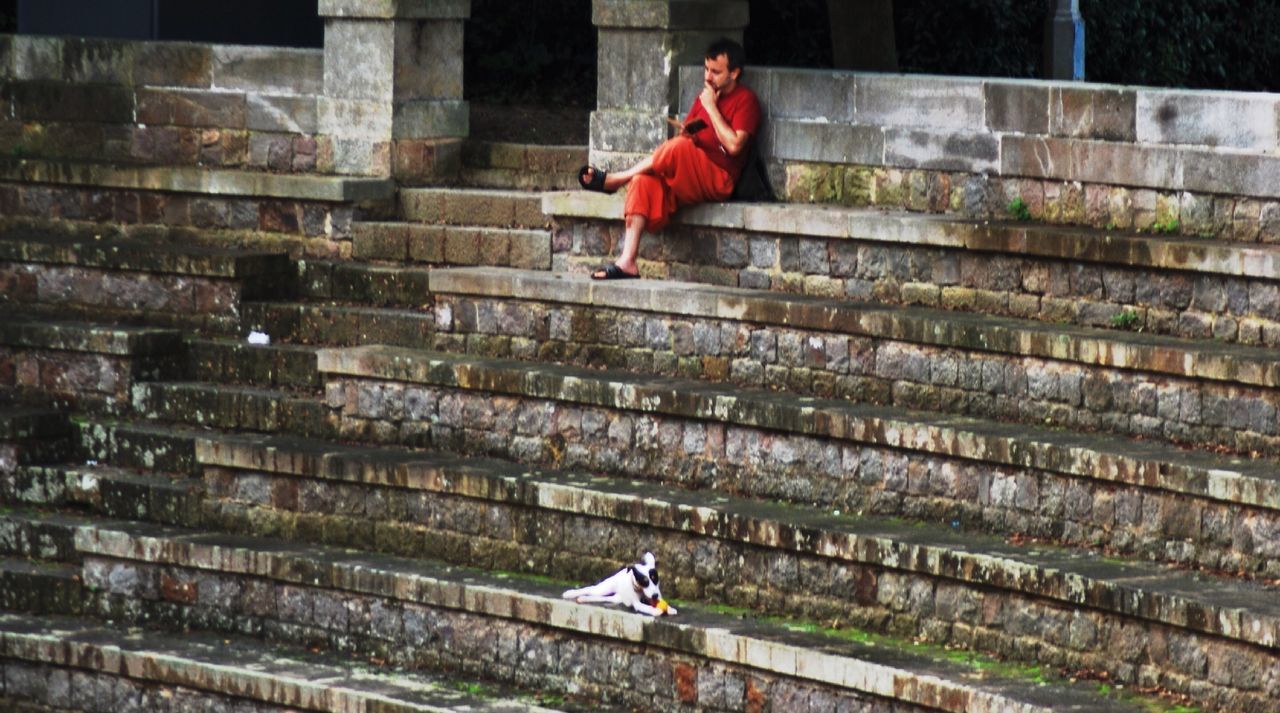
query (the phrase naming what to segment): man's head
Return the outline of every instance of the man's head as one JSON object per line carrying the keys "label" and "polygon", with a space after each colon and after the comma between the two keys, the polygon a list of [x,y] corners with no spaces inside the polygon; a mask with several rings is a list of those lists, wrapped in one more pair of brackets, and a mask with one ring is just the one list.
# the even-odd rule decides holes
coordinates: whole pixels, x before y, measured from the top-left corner
{"label": "man's head", "polygon": [[713,86],[719,93],[732,89],[736,84],[740,76],[745,59],[745,54],[741,45],[725,37],[712,43],[707,49],[704,55],[704,81]]}

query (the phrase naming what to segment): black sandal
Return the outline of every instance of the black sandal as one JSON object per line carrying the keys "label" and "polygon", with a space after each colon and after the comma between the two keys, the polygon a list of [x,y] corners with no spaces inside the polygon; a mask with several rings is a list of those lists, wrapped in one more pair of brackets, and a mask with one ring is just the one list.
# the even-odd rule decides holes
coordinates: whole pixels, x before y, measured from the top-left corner
{"label": "black sandal", "polygon": [[[616,264],[610,264],[599,267],[591,273],[591,279],[596,280],[615,280],[638,279],[640,275],[628,273],[623,270]],[[602,272],[602,275],[596,276]]]}
{"label": "black sandal", "polygon": [[[611,194],[615,192],[614,190],[606,190],[604,186],[607,172],[593,166],[585,165],[580,168],[578,175],[578,181],[583,189],[602,193]],[[587,177],[588,171],[593,172],[589,180]]]}

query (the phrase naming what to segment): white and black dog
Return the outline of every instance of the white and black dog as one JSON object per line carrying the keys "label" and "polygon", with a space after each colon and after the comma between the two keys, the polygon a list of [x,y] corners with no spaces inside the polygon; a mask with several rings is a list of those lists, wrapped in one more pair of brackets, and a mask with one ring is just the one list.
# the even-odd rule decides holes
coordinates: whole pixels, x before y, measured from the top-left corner
{"label": "white and black dog", "polygon": [[678,611],[662,600],[655,556],[650,552],[645,552],[642,562],[625,567],[595,585],[565,591],[562,596],[566,599],[573,599],[580,603],[605,603],[626,605],[641,613],[656,617],[664,614],[675,615]]}

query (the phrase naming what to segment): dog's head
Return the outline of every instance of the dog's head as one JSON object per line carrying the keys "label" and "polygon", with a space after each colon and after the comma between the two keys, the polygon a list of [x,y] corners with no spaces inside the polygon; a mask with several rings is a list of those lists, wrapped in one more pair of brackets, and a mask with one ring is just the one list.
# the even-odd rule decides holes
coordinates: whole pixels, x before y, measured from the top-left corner
{"label": "dog's head", "polygon": [[650,552],[646,552],[640,563],[629,566],[633,586],[638,596],[643,603],[655,607],[662,595],[659,586],[659,577],[656,565],[656,557]]}

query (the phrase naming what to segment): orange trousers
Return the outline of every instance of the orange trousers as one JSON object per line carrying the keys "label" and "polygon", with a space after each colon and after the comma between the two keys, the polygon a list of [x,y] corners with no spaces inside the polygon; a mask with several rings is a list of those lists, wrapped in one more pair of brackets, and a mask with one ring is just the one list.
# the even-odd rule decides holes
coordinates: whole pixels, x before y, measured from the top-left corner
{"label": "orange trousers", "polygon": [[624,216],[640,215],[646,217],[646,231],[657,232],[667,225],[672,214],[680,207],[694,204],[727,199],[733,192],[733,182],[728,172],[716,165],[688,137],[678,136],[664,142],[654,151],[652,172],[636,175],[629,183],[625,199]]}

